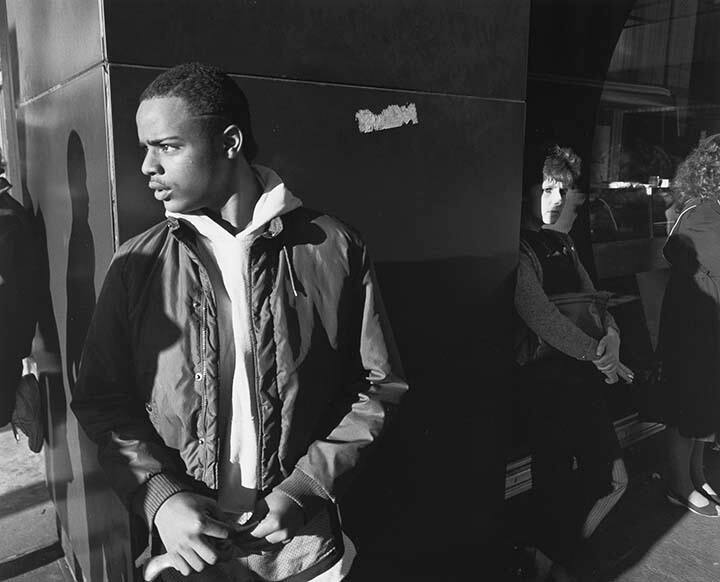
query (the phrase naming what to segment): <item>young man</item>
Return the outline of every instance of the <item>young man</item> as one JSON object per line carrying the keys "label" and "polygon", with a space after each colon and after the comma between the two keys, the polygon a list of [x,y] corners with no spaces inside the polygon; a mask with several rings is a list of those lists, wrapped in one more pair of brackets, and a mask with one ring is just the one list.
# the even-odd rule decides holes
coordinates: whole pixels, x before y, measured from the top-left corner
{"label": "young man", "polygon": [[529,441],[532,458],[533,491],[537,542],[544,564],[550,571],[538,579],[557,582],[575,580],[572,572],[583,560],[583,544],[621,497],[627,485],[627,476],[618,442],[603,394],[603,382],[614,383],[620,378],[631,383],[633,374],[619,359],[620,337],[618,327],[609,312],[604,317],[605,336],[599,339],[589,335],[561,312],[548,296],[567,293],[590,293],[596,290],[580,261],[571,238],[564,232],[547,228],[557,222],[580,174],[580,159],[571,149],[554,146],[544,160],[541,189],[530,187],[525,202],[515,297],[515,307],[521,323],[555,351],[554,357],[528,362],[519,361],[517,382],[529,411]]}
{"label": "young man", "polygon": [[164,204],[167,220],[121,245],[109,269],[87,338],[72,407],[89,436],[99,444],[99,460],[122,499],[158,533],[166,553],[145,568],[149,580],[162,568],[165,580],[199,571],[190,580],[342,580],[352,561],[355,549],[340,529],[336,503],[368,449],[384,427],[387,412],[406,391],[367,250],[357,234],[335,218],[305,209],[271,169],[249,165],[255,153],[246,99],[236,84],[220,70],[199,63],[173,67],[154,80],[142,94],[136,117],[139,141],[145,152],[142,168],[156,199]]}

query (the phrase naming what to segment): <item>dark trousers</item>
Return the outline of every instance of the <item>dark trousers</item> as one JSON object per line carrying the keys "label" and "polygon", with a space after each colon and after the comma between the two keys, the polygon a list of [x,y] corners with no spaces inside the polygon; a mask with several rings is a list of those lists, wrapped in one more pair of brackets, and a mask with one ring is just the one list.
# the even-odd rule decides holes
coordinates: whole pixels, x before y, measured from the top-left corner
{"label": "dark trousers", "polygon": [[579,557],[584,542],[621,497],[627,485],[627,475],[621,459],[621,451],[603,393],[603,377],[591,363],[561,358],[528,365],[521,370],[522,390],[529,406],[529,436],[532,459],[532,491],[536,545],[553,560],[568,566]]}

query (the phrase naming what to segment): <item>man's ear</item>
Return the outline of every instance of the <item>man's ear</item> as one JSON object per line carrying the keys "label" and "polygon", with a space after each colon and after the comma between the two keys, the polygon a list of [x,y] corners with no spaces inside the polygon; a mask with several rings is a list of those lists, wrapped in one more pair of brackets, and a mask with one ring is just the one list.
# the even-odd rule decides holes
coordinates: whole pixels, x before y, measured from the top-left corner
{"label": "man's ear", "polygon": [[232,124],[232,125],[227,126],[223,132],[223,149],[227,158],[230,159],[235,159],[240,155],[243,142],[243,136],[241,131],[237,125]]}

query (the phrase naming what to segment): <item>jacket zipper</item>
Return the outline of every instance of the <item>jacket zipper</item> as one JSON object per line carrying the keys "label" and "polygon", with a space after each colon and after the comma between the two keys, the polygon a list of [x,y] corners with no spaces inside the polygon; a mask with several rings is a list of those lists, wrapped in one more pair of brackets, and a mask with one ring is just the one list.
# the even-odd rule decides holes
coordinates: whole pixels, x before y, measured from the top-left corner
{"label": "jacket zipper", "polygon": [[256,486],[261,492],[263,488],[261,480],[261,435],[262,429],[260,403],[259,404],[258,388],[259,382],[257,366],[257,345],[253,320],[252,289],[251,251],[253,242],[248,247],[246,266],[247,268],[247,276],[245,284],[246,288],[246,296],[248,308],[249,332],[252,355],[254,385],[252,391],[255,409],[253,413],[256,430],[256,445],[257,449],[256,458]]}
{"label": "jacket zipper", "polygon": [[[207,349],[207,312],[208,308],[207,289],[207,282],[209,278],[205,270],[194,249],[182,240],[178,241],[184,246],[189,257],[199,267],[202,293],[201,298],[201,338],[200,371],[195,373],[202,373],[201,404],[200,416],[202,420],[202,428],[203,434],[202,438],[205,444],[204,448],[203,479],[206,480],[207,468],[207,447],[208,443],[207,416],[207,384],[206,371]],[[218,462],[214,462],[213,479],[216,486],[218,478]],[[215,452],[219,450],[218,443],[220,436],[215,434]],[[212,289],[211,283],[209,288]]]}
{"label": "jacket zipper", "polygon": [[205,442],[205,467],[207,467],[207,398],[206,390],[207,388],[206,375],[206,356],[207,334],[207,300],[204,288],[201,302],[202,308],[202,323],[201,346],[201,365],[202,381],[201,406],[203,433],[203,438]]}

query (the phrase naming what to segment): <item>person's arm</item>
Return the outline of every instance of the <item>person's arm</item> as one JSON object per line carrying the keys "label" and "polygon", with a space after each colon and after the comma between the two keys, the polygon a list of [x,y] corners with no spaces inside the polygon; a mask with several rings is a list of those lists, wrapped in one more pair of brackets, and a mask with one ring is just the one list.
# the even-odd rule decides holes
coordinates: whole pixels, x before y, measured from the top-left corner
{"label": "person's arm", "polygon": [[[588,273],[576,255],[575,261],[578,274],[580,281],[582,291],[591,292],[597,291]],[[606,310],[604,316],[605,329],[609,330],[612,329],[620,335],[619,327],[613,317],[609,310]]]}
{"label": "person's arm", "polygon": [[88,437],[98,445],[98,458],[111,484],[123,502],[134,507],[150,526],[157,507],[140,507],[135,498],[140,488],[152,480],[156,482],[154,496],[165,498],[186,488],[175,475],[182,470],[177,457],[162,441],[151,424],[143,401],[136,392],[136,387],[127,293],[123,272],[130,255],[120,254],[113,259],[107,274],[87,333],[77,382],[74,388],[71,407]]}
{"label": "person's arm", "polygon": [[550,301],[542,287],[529,255],[521,250],[518,266],[514,301],[516,310],[520,317],[531,330],[551,346],[568,355],[579,360],[591,361],[597,358],[596,352],[598,341],[585,333],[561,313],[554,304]]}
{"label": "person's arm", "polygon": [[203,536],[227,537],[229,528],[218,520],[214,501],[191,492],[184,480],[184,465],[176,451],[165,445],[150,422],[143,399],[136,391],[127,291],[124,276],[125,264],[133,256],[120,254],[114,258],[104,282],[86,339],[78,379],[73,394],[72,409],[89,438],[98,445],[98,459],[111,485],[124,503],[142,518],[151,529],[155,524],[168,553],[169,565],[184,573],[202,568],[216,559],[215,551]]}
{"label": "person's arm", "polygon": [[[618,376],[627,382],[632,382],[634,377],[633,371],[620,362],[619,355],[621,340],[619,327],[610,312],[606,310],[604,314],[604,324],[607,334],[599,340],[596,350],[596,357],[593,362],[599,371],[606,375],[606,382],[611,384],[617,382]],[[589,275],[577,256],[575,254],[575,262],[581,285],[583,291],[591,292],[596,290]]]}
{"label": "person's arm", "polygon": [[371,262],[366,249],[362,246],[360,271],[357,280],[358,302],[354,307],[361,318],[359,348],[364,377],[342,389],[353,401],[349,410],[325,438],[312,442],[306,454],[300,458],[291,474],[274,489],[263,501],[266,505],[267,516],[250,534],[256,537],[263,537],[274,544],[289,538],[328,500],[335,501],[344,490],[360,460],[371,444],[377,439],[386,423],[388,410],[395,406],[409,388],[403,378],[390,327],[385,314]]}

